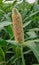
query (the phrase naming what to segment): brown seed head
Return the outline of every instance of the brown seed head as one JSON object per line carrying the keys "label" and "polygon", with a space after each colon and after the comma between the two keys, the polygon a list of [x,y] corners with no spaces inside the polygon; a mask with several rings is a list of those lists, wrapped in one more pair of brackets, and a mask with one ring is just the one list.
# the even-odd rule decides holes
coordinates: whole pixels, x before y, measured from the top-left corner
{"label": "brown seed head", "polygon": [[14,34],[16,42],[19,43],[23,43],[24,41],[24,33],[23,28],[22,19],[21,15],[16,8],[13,8],[12,11],[12,21],[14,30]]}

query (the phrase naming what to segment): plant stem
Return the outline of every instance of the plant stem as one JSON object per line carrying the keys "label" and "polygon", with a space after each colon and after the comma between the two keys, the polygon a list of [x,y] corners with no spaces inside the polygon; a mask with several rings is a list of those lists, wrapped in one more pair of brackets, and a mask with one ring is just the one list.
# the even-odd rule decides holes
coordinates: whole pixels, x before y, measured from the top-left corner
{"label": "plant stem", "polygon": [[23,51],[23,47],[21,45],[21,53],[22,61],[22,65],[25,65],[25,61]]}

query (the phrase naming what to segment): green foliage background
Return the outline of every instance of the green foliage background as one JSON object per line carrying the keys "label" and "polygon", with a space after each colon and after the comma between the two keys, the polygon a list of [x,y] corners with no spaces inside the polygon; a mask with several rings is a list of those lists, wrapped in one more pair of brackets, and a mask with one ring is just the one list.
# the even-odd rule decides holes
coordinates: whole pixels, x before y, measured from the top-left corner
{"label": "green foliage background", "polygon": [[[21,65],[20,64],[22,65],[21,60],[21,56],[17,57],[18,55],[16,57],[16,47],[18,47],[18,46],[15,41],[14,38],[13,28],[12,23],[12,17],[11,19],[12,12],[12,8],[15,8],[13,7],[17,8],[20,13],[21,13],[22,17],[24,32],[24,39],[25,39],[24,43],[25,47],[23,53],[25,58],[26,57],[25,59],[26,63],[25,65],[27,64],[28,65],[32,64],[31,65],[34,63],[34,64],[38,63],[38,65],[39,65],[39,1],[38,3],[30,4],[24,1],[20,4],[17,4],[17,1],[13,1],[15,2],[11,4],[5,4],[1,1],[3,0],[0,0],[0,65],[19,65],[17,64]],[[33,59],[33,62],[32,61],[32,60],[29,61],[28,59]],[[31,57],[32,55],[32,58],[29,58]],[[19,55],[19,52],[18,53]],[[33,58],[33,57],[34,57],[35,58]],[[28,56],[29,56],[29,57],[28,57]]]}

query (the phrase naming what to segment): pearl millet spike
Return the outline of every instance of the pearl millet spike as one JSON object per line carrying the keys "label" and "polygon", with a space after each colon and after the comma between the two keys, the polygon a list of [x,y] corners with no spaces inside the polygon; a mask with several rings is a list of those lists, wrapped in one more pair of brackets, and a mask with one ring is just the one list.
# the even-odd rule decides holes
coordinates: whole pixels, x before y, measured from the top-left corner
{"label": "pearl millet spike", "polygon": [[24,33],[23,28],[22,19],[21,15],[16,8],[13,8],[12,11],[12,22],[14,31],[15,41],[18,43],[23,43],[24,41]]}

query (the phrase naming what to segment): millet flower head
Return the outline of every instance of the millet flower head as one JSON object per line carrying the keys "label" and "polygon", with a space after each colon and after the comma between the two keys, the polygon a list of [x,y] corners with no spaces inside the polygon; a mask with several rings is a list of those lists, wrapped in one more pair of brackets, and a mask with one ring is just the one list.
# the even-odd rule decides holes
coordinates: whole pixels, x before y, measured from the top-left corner
{"label": "millet flower head", "polygon": [[24,33],[23,28],[22,19],[21,15],[16,8],[13,8],[12,11],[12,22],[14,31],[15,41],[18,43],[23,43],[24,41]]}

